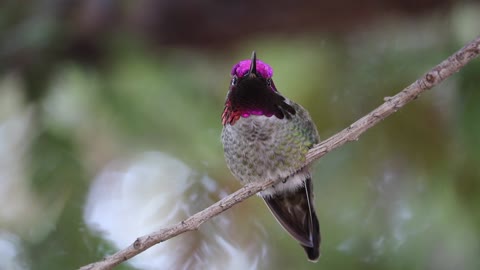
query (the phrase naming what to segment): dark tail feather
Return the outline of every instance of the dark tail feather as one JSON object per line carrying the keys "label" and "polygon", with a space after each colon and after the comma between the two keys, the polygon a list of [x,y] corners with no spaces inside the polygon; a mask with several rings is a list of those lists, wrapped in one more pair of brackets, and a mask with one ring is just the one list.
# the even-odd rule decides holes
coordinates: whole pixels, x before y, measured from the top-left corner
{"label": "dark tail feather", "polygon": [[303,245],[302,246],[307,254],[309,260],[314,262],[317,261],[320,255],[320,251],[319,247],[320,241],[320,234],[319,223],[317,218],[315,212],[313,212],[313,216],[312,218],[313,224],[312,228],[314,233],[311,235],[313,236],[312,243],[313,243],[312,247]]}
{"label": "dark tail feather", "polygon": [[295,191],[284,194],[278,194],[272,197],[264,197],[265,202],[278,221],[289,234],[296,239],[305,250],[309,260],[314,261],[318,260],[320,253],[319,247],[321,238],[319,224],[314,208],[311,178],[307,178],[305,182],[304,186]]}

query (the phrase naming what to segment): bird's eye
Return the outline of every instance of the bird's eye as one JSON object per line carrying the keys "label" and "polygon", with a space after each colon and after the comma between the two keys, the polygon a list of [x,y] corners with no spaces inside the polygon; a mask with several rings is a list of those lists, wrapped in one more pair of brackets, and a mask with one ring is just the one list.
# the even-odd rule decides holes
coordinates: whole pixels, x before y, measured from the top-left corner
{"label": "bird's eye", "polygon": [[233,76],[232,81],[231,79],[231,84],[232,86],[236,85],[238,80],[237,76]]}
{"label": "bird's eye", "polygon": [[272,79],[271,78],[267,78],[266,81],[267,85],[270,86],[272,85]]}

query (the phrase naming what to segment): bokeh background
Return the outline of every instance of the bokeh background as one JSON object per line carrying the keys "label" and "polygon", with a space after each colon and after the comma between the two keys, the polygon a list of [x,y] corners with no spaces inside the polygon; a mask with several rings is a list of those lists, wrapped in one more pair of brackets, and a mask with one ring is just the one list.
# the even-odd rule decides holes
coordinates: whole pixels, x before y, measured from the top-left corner
{"label": "bokeh background", "polygon": [[[395,94],[480,33],[480,4],[475,1],[432,0],[304,1],[176,1],[53,0],[21,1],[5,0],[0,6],[0,269],[74,269],[102,258],[131,243],[136,237],[185,218],[240,187],[225,165],[220,139],[222,111],[232,66],[256,50],[259,58],[274,66],[274,81],[280,92],[309,109],[323,139],[329,137],[382,103],[384,97]],[[185,234],[160,245],[116,269],[480,269],[480,60],[475,60],[457,74],[370,130],[357,141],[330,153],[314,165],[316,204],[323,237],[321,260],[316,264],[308,263],[302,249],[280,227],[259,198],[252,198],[207,223],[198,231]]]}

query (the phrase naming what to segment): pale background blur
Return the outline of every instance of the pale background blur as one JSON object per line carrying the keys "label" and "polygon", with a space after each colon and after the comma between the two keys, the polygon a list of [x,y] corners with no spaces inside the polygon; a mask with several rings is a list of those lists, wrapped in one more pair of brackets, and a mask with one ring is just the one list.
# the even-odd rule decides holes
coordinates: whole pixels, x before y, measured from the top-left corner
{"label": "pale background blur", "polygon": [[[309,110],[323,139],[333,135],[383,102],[383,98],[395,94],[480,33],[480,3],[472,1],[432,0],[307,1],[176,1],[53,0],[21,1],[1,1],[0,9],[0,270],[21,269],[74,269],[99,259],[129,245],[136,237],[179,221],[241,187],[225,166],[220,140],[221,124],[220,117],[228,87],[230,69],[238,61],[249,57],[252,50],[274,68],[274,81],[280,92]],[[201,229],[168,241],[115,269],[480,269],[480,60],[475,60],[460,72],[366,133],[359,140],[330,153],[313,166],[317,209],[323,238],[321,259],[317,264],[308,263],[300,246],[284,232],[259,198],[252,198],[205,224]]]}

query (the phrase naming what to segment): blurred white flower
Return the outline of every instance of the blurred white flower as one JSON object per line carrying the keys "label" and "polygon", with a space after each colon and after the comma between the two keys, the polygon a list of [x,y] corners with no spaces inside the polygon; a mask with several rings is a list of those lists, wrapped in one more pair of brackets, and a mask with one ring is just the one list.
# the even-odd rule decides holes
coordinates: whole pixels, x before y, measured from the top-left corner
{"label": "blurred white flower", "polygon": [[[9,111],[3,110],[0,121],[0,204],[4,206],[0,208],[0,228],[5,228],[17,234],[22,238],[35,241],[42,238],[50,232],[53,228],[55,223],[55,219],[61,209],[58,202],[54,202],[48,205],[32,190],[28,168],[28,151],[31,144],[33,135],[34,118],[32,106],[26,109],[19,104],[18,107],[11,105]],[[4,82],[0,82],[0,101],[7,103],[7,99],[14,103],[16,99],[14,93],[9,91],[1,92],[9,85]]]}
{"label": "blurred white flower", "polygon": [[23,250],[22,249],[19,238],[15,235],[5,231],[0,231],[0,269],[21,270],[28,269],[24,262],[24,260],[22,257]]}
{"label": "blurred white flower", "polygon": [[0,208],[0,222],[4,224],[13,225],[17,222],[16,220],[20,217],[30,216],[30,206],[38,205],[32,202],[33,198],[26,180],[24,159],[25,149],[31,141],[27,137],[31,114],[25,112],[25,114],[13,116],[5,121],[0,123],[0,203],[10,206]]}
{"label": "blurred white flower", "polygon": [[[101,236],[111,242],[119,249],[127,247],[138,237],[180,221],[213,203],[212,198],[221,192],[213,179],[200,175],[181,162],[165,154],[157,152],[147,152],[127,162],[113,162],[95,179],[88,196],[84,217],[89,228],[100,232]],[[175,237],[144,252],[131,260],[133,266],[142,269],[257,269],[259,261],[265,262],[266,249],[256,232],[249,235],[258,241],[250,241],[245,247],[238,244],[242,233],[235,234],[235,225],[230,215],[225,213],[203,224],[200,230]]]}

